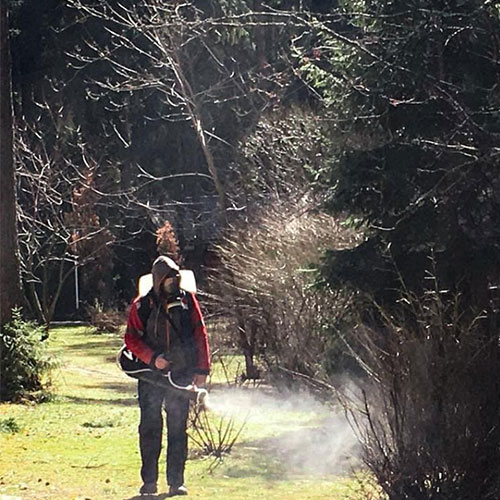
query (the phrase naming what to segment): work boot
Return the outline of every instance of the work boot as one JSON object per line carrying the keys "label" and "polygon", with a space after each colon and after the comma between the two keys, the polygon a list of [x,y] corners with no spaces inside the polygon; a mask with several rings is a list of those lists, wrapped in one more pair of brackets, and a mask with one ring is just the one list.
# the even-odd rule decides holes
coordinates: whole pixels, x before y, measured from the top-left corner
{"label": "work boot", "polygon": [[144,483],[140,489],[139,491],[140,495],[153,495],[157,493],[157,485],[154,481],[149,483]]}
{"label": "work boot", "polygon": [[168,496],[170,497],[177,496],[181,496],[188,495],[188,491],[186,487],[183,485],[179,485],[181,486],[170,486]]}

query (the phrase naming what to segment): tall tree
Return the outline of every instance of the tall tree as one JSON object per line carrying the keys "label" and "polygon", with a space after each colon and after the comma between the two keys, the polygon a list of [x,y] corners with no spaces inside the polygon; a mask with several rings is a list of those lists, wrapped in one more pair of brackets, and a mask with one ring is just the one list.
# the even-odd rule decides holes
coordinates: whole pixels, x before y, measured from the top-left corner
{"label": "tall tree", "polygon": [[330,209],[349,212],[364,225],[366,242],[353,249],[331,252],[323,274],[331,284],[354,287],[358,296],[375,296],[378,308],[365,301],[350,333],[366,330],[353,344],[372,384],[363,403],[369,423],[364,430],[366,460],[390,500],[469,499],[500,498],[498,414],[500,410],[498,380],[490,375],[500,371],[500,351],[498,340],[500,261],[500,184],[499,180],[500,154],[500,12],[494,2],[449,0],[346,1],[336,16],[311,26],[317,36],[317,57],[303,62],[308,81],[331,109],[330,120],[337,150],[320,175],[331,186]]}
{"label": "tall tree", "polygon": [[[99,5],[81,0],[72,0],[68,3],[83,16],[82,22],[95,26],[94,31],[84,34],[86,45],[79,51],[74,51],[75,65],[88,71],[90,67],[102,69],[90,79],[90,92],[95,99],[110,103],[107,108],[115,110],[116,126],[137,162],[146,165],[149,172],[160,177],[168,173],[196,172],[203,175],[177,181],[161,187],[162,202],[180,200],[181,196],[198,197],[208,193],[217,195],[222,212],[229,205],[228,194],[230,187],[224,182],[228,163],[234,158],[237,142],[250,132],[261,112],[272,105],[284,84],[273,80],[273,61],[271,49],[265,54],[263,31],[286,31],[286,16],[270,12],[253,12],[245,0],[233,2],[186,2],[181,5],[169,5],[157,0],[148,0],[142,3],[106,1]],[[254,49],[256,36],[260,36],[258,54]],[[138,118],[131,121],[131,112]]]}
{"label": "tall tree", "polygon": [[348,210],[366,224],[367,242],[356,249],[332,254],[326,274],[333,281],[347,283],[373,293],[382,292],[390,302],[389,288],[396,288],[400,276],[413,290],[420,287],[429,267],[429,256],[433,254],[434,270],[444,287],[461,293],[465,307],[475,311],[491,309],[492,289],[500,277],[500,235],[497,223],[500,217],[499,150],[500,15],[497,8],[489,1],[416,2],[401,0],[388,3],[364,2],[362,12],[356,12],[360,2],[344,2],[345,9],[342,13],[349,22],[343,32],[333,22],[324,24],[318,31],[318,58],[307,62],[309,81],[332,109],[331,117],[338,153],[323,172],[323,179],[332,186],[330,208],[336,211]]}
{"label": "tall tree", "polygon": [[9,45],[8,8],[5,2],[1,2],[0,7],[0,154],[0,227],[1,231],[0,246],[0,325],[5,324],[11,317],[11,310],[20,300],[20,290],[19,267],[17,249],[16,216],[16,207],[13,158],[13,123],[11,97],[11,62]]}

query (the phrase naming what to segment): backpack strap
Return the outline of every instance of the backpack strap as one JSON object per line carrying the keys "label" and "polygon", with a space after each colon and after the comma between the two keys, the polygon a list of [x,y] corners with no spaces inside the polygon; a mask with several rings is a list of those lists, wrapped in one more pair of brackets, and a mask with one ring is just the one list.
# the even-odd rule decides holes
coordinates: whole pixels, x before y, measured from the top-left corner
{"label": "backpack strap", "polygon": [[138,309],[138,315],[141,321],[143,326],[143,330],[145,331],[147,326],[147,322],[154,305],[154,296],[151,290],[149,293],[144,296],[140,298],[140,306]]}

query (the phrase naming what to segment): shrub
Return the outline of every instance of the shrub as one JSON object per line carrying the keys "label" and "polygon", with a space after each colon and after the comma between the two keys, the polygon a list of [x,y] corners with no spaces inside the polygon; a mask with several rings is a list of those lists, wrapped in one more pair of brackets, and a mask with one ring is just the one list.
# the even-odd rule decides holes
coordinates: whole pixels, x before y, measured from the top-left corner
{"label": "shrub", "polygon": [[405,306],[397,316],[379,309],[379,327],[357,326],[353,337],[358,341],[353,346],[371,382],[362,399],[362,416],[360,421],[366,462],[390,500],[483,500],[500,498],[500,428],[497,421],[500,411],[500,389],[498,379],[500,371],[500,348],[495,327],[488,332],[489,317],[481,311],[473,318],[465,316],[460,296],[437,287],[420,297],[405,293],[399,303]]}
{"label": "shrub", "polygon": [[8,417],[10,418],[0,419],[0,432],[3,433],[15,434],[20,432],[21,431],[21,427],[19,425],[13,417]]}
{"label": "shrub", "polygon": [[46,344],[42,339],[46,337],[44,328],[22,318],[21,309],[14,309],[11,322],[3,326],[0,336],[0,401],[15,401],[35,398],[39,400],[47,397],[47,388],[49,384],[48,374],[55,363],[48,355],[46,349]]}
{"label": "shrub", "polygon": [[311,286],[314,276],[311,264],[318,261],[326,248],[351,245],[356,236],[330,216],[313,211],[314,203],[306,197],[284,200],[277,199],[260,209],[251,222],[245,221],[233,226],[218,249],[221,265],[212,280],[211,291],[216,298],[219,310],[230,323],[239,346],[245,355],[247,376],[253,379],[258,373],[253,364],[253,356],[261,356],[270,369],[278,367],[289,373],[296,372],[314,378],[323,378],[326,373],[326,353],[331,351],[331,344],[335,342],[334,325],[345,312],[350,296],[342,291],[336,292],[326,287],[320,290]]}
{"label": "shrub", "polygon": [[114,309],[107,309],[101,303],[96,300],[93,305],[87,308],[87,313],[91,327],[93,328],[93,333],[121,333],[122,330],[127,321],[125,313],[122,311]]}
{"label": "shrub", "polygon": [[225,455],[230,454],[233,448],[246,424],[246,420],[238,426],[231,416],[217,416],[211,415],[209,411],[196,405],[192,405],[190,409],[189,420],[189,436],[198,448],[199,455],[215,458],[208,470],[212,470],[221,463]]}

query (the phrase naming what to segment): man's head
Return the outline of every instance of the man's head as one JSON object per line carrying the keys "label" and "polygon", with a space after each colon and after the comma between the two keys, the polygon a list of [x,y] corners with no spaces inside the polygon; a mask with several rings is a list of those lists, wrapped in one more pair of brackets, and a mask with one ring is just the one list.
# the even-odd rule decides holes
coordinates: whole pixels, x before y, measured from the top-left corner
{"label": "man's head", "polygon": [[168,298],[178,294],[180,277],[179,272],[179,267],[171,258],[164,256],[159,256],[154,262],[152,267],[153,287],[155,294],[159,297]]}

